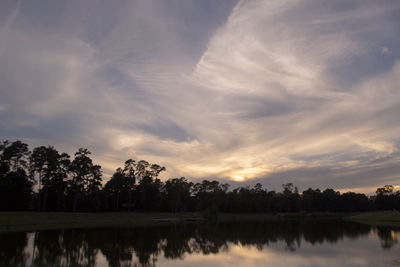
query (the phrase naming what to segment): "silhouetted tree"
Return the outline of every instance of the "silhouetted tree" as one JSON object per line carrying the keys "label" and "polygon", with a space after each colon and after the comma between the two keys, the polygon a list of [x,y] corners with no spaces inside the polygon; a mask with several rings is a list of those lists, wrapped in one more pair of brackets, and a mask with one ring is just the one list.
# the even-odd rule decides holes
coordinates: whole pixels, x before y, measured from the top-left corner
{"label": "silhouetted tree", "polygon": [[[68,154],[59,152],[52,146],[44,146],[36,147],[31,154],[27,145],[20,141],[11,142],[3,140],[0,144],[0,210],[21,210],[31,208],[36,199],[38,210],[71,210],[92,211],[111,210],[118,211],[127,206],[131,209],[134,205],[137,210],[152,211],[170,211],[174,212],[191,211],[202,211],[214,205],[222,212],[344,212],[400,209],[400,191],[394,191],[395,187],[391,185],[386,185],[377,189],[375,196],[368,197],[364,194],[351,192],[341,193],[329,188],[324,190],[309,188],[300,194],[295,186],[291,183],[282,184],[282,192],[268,191],[259,183],[254,186],[238,187],[228,192],[229,185],[215,180],[205,180],[194,184],[183,177],[170,179],[163,183],[158,177],[161,172],[165,171],[165,167],[142,160],[136,161],[132,159],[125,161],[123,168],[118,168],[102,189],[102,172],[100,166],[94,164],[87,149],[79,149],[71,163]],[[34,181],[38,180],[38,193],[32,192]]]}
{"label": "silhouetted tree", "polygon": [[[62,209],[64,198],[64,193],[66,186],[66,180],[68,176],[68,171],[70,164],[69,155],[65,153],[60,154],[53,146],[46,147],[42,146],[34,149],[30,157],[31,175],[33,177],[38,176],[38,210],[44,210],[48,209],[46,203],[51,203],[51,207],[50,210],[58,210]],[[49,195],[50,197],[50,201],[48,201]],[[41,202],[43,197],[43,203]]]}
{"label": "silhouetted tree", "polygon": [[190,200],[190,194],[193,183],[187,181],[187,179],[183,177],[177,178],[170,179],[166,181],[164,187],[165,195],[165,200],[168,206],[168,210],[173,212],[182,211],[187,211]]}
{"label": "silhouetted tree", "polygon": [[226,200],[225,196],[229,186],[228,184],[221,184],[217,181],[212,181],[204,180],[200,183],[197,183],[193,185],[191,193],[194,195],[194,200],[196,204],[196,210],[201,211],[213,205],[216,205],[220,211],[225,210],[226,204]]}
{"label": "silhouetted tree", "polygon": [[394,186],[392,185],[386,185],[380,188],[377,188],[376,192],[375,203],[378,210],[391,210],[395,209],[400,210],[400,192],[394,192]]}
{"label": "silhouetted tree", "polygon": [[302,192],[302,208],[304,211],[311,212],[318,212],[322,211],[321,192],[318,188],[314,190],[310,188]]}
{"label": "silhouetted tree", "polygon": [[0,149],[2,154],[1,157],[1,164],[5,164],[6,171],[16,171],[21,169],[23,170],[27,170],[28,166],[30,152],[27,144],[20,142],[22,141],[17,141],[10,143],[9,141],[5,141],[1,143]]}
{"label": "silhouetted tree", "polygon": [[138,209],[145,211],[157,211],[160,209],[162,196],[161,195],[163,185],[160,179],[156,178],[156,180],[149,176],[145,176],[140,180],[138,185],[136,189],[136,201]]}
{"label": "silhouetted tree", "polygon": [[129,170],[132,170],[133,166],[135,169],[135,174],[136,178],[140,181],[142,179],[146,177],[151,177],[149,178],[154,179],[158,177],[158,176],[161,172],[166,170],[166,168],[156,164],[151,164],[148,162],[144,160],[140,160],[135,165],[134,162],[133,162],[129,164]]}
{"label": "silhouetted tree", "polygon": [[31,198],[33,183],[27,174],[28,170],[28,160],[30,152],[28,148],[28,145],[18,141],[12,143],[5,141],[0,143],[0,210],[22,210],[27,209]]}
{"label": "silhouetted tree", "polygon": [[[125,162],[124,168],[118,168],[111,178],[106,184],[104,188],[106,192],[107,192],[113,196],[114,210],[120,210],[121,205],[128,204],[130,208],[134,205],[139,209],[144,210],[152,210],[151,206],[157,209],[161,206],[162,181],[157,178],[160,173],[165,170],[165,168],[156,164],[151,164],[145,160],[141,160],[137,162],[131,159],[130,159]],[[139,184],[135,184],[137,180]]]}
{"label": "silhouetted tree", "polygon": [[135,180],[136,180],[134,175],[130,176],[128,172],[127,174],[124,169],[118,168],[109,181],[105,184],[104,189],[106,192],[110,193],[115,196],[115,209],[117,212],[120,208],[120,195],[122,194],[130,196],[128,201],[131,205],[132,198],[131,200],[131,194],[135,187]]}
{"label": "silhouetted tree", "polygon": [[92,153],[86,149],[81,148],[75,153],[75,157],[70,166],[70,170],[72,178],[69,183],[69,189],[73,196],[73,211],[77,210],[79,197],[84,196],[90,196],[94,197],[97,192],[101,189],[102,174],[100,165],[94,165],[92,159],[88,156]]}

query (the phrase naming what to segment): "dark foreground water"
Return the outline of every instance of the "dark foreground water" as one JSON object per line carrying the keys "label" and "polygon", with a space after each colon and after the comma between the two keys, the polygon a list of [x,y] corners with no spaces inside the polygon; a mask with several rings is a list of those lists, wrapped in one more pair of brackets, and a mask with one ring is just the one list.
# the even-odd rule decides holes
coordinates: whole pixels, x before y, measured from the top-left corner
{"label": "dark foreground water", "polygon": [[347,222],[324,221],[303,223],[297,222],[239,223],[198,225],[194,224],[127,228],[102,228],[54,230],[0,234],[0,266],[6,266],[247,266],[396,266],[400,266],[400,248],[398,241],[400,229],[385,227],[372,227]]}

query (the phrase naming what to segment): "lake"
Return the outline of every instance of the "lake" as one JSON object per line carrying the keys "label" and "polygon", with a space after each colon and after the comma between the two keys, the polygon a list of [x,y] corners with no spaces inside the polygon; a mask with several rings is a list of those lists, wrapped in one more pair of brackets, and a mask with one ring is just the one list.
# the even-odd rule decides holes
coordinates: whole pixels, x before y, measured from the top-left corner
{"label": "lake", "polygon": [[400,247],[398,243],[400,229],[391,227],[373,227],[349,222],[328,220],[303,222],[272,222],[162,225],[149,227],[120,228],[101,228],[54,230],[30,232],[0,233],[0,266],[6,266],[247,266],[400,266]]}

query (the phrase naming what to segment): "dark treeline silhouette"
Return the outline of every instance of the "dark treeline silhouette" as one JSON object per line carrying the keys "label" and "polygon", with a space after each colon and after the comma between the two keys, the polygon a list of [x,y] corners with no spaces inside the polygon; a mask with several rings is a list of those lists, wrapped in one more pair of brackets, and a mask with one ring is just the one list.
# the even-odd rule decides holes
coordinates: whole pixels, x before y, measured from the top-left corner
{"label": "dark treeline silhouette", "polygon": [[[127,160],[122,168],[118,168],[106,184],[103,187],[101,166],[95,164],[91,158],[91,153],[86,149],[81,148],[75,153],[73,158],[65,153],[61,153],[51,146],[43,146],[37,147],[30,151],[27,144],[20,141],[11,142],[4,141],[0,143],[0,210],[9,211],[35,210],[40,211],[153,211],[183,212],[202,211],[214,206],[219,212],[251,212],[258,213],[291,212],[347,212],[381,210],[400,210],[400,191],[395,191],[393,186],[387,185],[376,190],[376,195],[369,197],[364,194],[350,192],[342,194],[332,189],[320,190],[311,188],[300,193],[292,183],[284,184],[282,192],[270,191],[262,187],[259,183],[252,187],[240,187],[229,191],[229,185],[215,181],[204,180],[198,183],[189,182],[186,178],[172,178],[163,183],[158,177],[161,172],[165,171],[165,167],[142,160],[136,161],[131,159]],[[33,190],[35,185],[38,190]]]}
{"label": "dark treeline silhouette", "polygon": [[171,260],[176,259],[183,259],[186,254],[216,254],[228,250],[230,244],[240,244],[244,246],[254,246],[259,250],[276,243],[283,243],[287,251],[295,251],[304,244],[319,245],[326,243],[332,244],[348,238],[355,239],[366,237],[373,231],[377,233],[383,249],[390,249],[398,242],[394,235],[398,230],[386,227],[374,227],[339,221],[312,221],[308,223],[291,221],[287,222],[267,222],[208,224],[199,225],[194,224],[167,225],[156,227],[115,228],[100,228],[38,231],[34,233],[21,232],[0,234],[3,242],[0,242],[0,266],[17,266],[25,262],[27,266],[96,266],[97,255],[101,252],[107,260],[109,266],[155,266],[160,256]]}

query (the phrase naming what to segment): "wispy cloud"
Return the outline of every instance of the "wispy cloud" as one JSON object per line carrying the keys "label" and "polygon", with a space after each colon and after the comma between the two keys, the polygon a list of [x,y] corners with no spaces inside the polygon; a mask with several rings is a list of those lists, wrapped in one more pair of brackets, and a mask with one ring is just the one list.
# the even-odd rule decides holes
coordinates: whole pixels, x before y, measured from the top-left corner
{"label": "wispy cloud", "polygon": [[22,0],[20,0],[16,2],[15,6],[12,10],[11,13],[6,16],[5,24],[0,27],[0,36],[3,36],[0,40],[0,61],[2,58],[4,53],[5,53],[7,42],[6,42],[8,34],[9,31],[12,26],[17,18],[19,14],[20,7]]}

